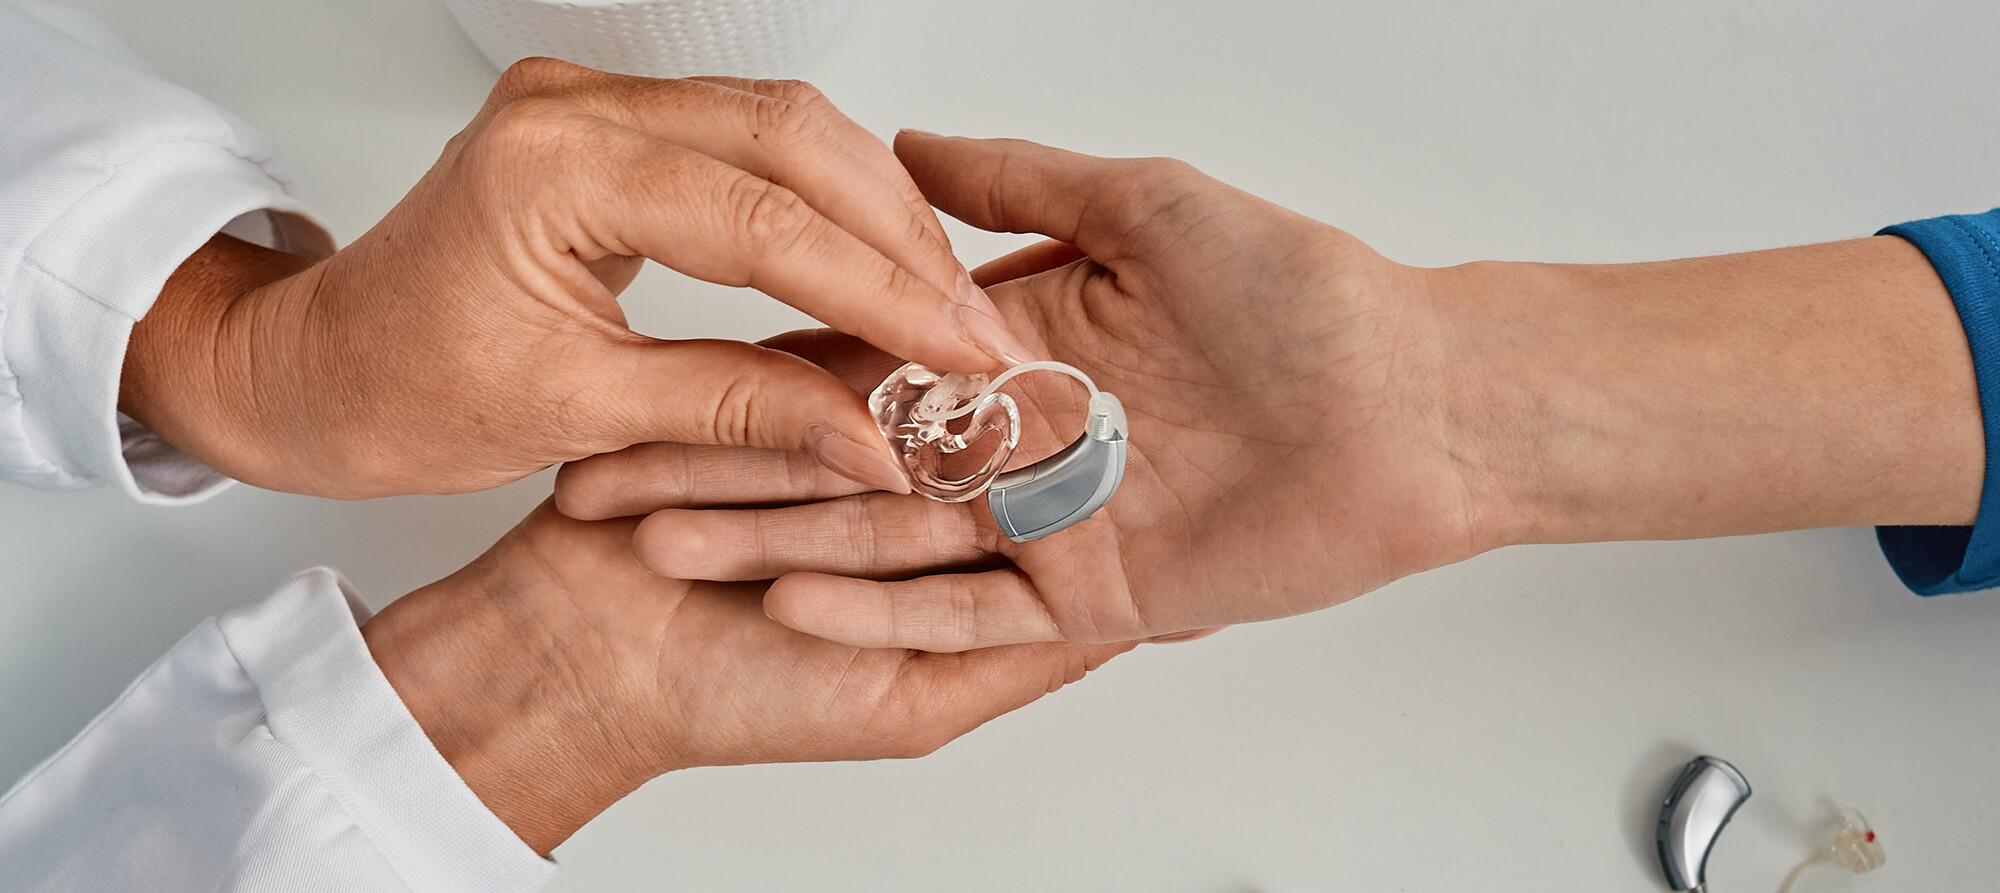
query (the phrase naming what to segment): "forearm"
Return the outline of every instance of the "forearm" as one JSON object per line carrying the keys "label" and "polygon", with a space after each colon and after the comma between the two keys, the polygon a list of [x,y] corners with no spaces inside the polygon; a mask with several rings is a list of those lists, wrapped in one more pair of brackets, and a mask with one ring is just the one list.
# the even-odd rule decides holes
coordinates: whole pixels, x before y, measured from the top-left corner
{"label": "forearm", "polygon": [[1495,542],[1561,542],[1713,536],[1828,526],[1876,524],[1970,524],[1976,513],[1983,481],[1985,440],[1968,343],[1950,297],[1922,253],[1899,238],[1878,238],[1662,263],[1596,266],[1481,263],[1428,273],[1452,359],[1442,375],[1448,418],[1472,448],[1475,479],[1495,496]]}

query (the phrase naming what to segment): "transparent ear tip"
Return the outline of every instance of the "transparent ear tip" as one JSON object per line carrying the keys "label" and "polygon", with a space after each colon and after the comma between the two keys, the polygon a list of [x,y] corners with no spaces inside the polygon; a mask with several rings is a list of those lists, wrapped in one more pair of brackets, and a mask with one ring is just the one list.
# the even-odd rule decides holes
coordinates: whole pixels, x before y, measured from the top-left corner
{"label": "transparent ear tip", "polygon": [[1066,364],[1044,361],[1019,365],[999,373],[944,373],[912,363],[899,368],[869,395],[868,403],[880,430],[897,454],[914,490],[937,501],[962,502],[983,494],[1009,460],[1020,438],[1020,413],[1014,400],[998,389],[1017,375],[1040,371],[1055,372],[1075,378],[1091,392],[1085,429],[1087,437],[1101,443],[1120,443],[1126,439],[1127,417],[1118,398],[1098,390],[1085,373]]}
{"label": "transparent ear tip", "polygon": [[988,374],[941,373],[916,364],[908,364],[892,373],[869,397],[869,405],[881,432],[901,459],[902,468],[915,491],[942,502],[963,502],[977,497],[1003,468],[1019,440],[1021,420],[1013,398],[995,391]]}
{"label": "transparent ear tip", "polygon": [[1875,832],[1858,810],[1849,807],[1841,810],[1844,827],[1836,834],[1832,848],[1832,862],[1838,867],[1857,874],[1868,872],[1880,867],[1886,860],[1886,855]]}

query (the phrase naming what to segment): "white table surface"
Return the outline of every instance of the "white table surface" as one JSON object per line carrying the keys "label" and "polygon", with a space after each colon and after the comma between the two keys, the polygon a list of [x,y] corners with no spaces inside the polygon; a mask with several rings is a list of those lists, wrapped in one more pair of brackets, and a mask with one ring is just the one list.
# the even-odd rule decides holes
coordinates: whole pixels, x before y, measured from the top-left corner
{"label": "white table surface", "polygon": [[[1889,865],[1869,878],[1810,877],[1806,890],[1950,891],[1988,887],[2000,714],[2000,593],[1921,600],[1901,590],[1862,529],[1712,541],[1513,549],[1423,575],[1319,615],[1238,628],[1197,644],[1146,648],[920,762],[692,770],[650,784],[563,846],[554,890],[980,890],[1289,891],[1658,890],[1649,838],[1658,798],[1676,766],[1698,751],[1734,760],[1756,787],[1710,865],[1715,893],[1767,890],[1817,842],[1835,803],[1861,807],[1883,833]],[[2000,4],[1976,2],[1593,2],[941,2],[862,0],[829,49],[802,71],[867,127],[1021,136],[1102,154],[1165,154],[1356,233],[1398,260],[1435,265],[1487,257],[1585,261],[1661,258],[1850,237],[1901,220],[2000,204],[2000,118],[1986,88],[2000,82]],[[298,567],[335,564],[379,604],[466,563],[547,493],[546,474],[484,495],[334,503],[240,488],[194,509],[142,509],[114,493],[52,494],[8,488],[0,502],[0,777],[11,778],[58,746],[199,618],[260,596]],[[341,239],[353,239],[395,202],[478,105],[495,75],[434,0],[74,0],[98,13],[159,69],[274,134]],[[694,284],[655,269],[626,301],[638,326],[655,334],[761,337],[801,320],[767,298]],[[1020,242],[954,228],[970,262]]]}

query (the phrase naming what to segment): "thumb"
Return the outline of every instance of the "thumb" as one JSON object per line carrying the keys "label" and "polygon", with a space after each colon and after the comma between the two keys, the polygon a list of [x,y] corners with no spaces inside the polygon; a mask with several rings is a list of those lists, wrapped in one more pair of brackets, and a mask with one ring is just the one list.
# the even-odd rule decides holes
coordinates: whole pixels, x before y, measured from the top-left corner
{"label": "thumb", "polygon": [[905,129],[896,137],[894,150],[928,200],[939,209],[975,227],[997,232],[1038,233],[1075,246],[1096,259],[1115,257],[1129,237],[1147,221],[1198,188],[1207,179],[1186,163],[1164,158],[1113,159],[1081,154],[1022,140],[951,137]]}
{"label": "thumb", "polygon": [[609,452],[639,443],[655,442],[756,447],[807,453],[836,473],[864,485],[898,493],[910,493],[908,480],[859,394],[832,374],[795,355],[741,342],[717,340],[692,340],[621,346],[629,362],[612,367],[632,369],[630,386],[600,389],[605,403],[594,408],[593,415],[610,421],[595,452]]}

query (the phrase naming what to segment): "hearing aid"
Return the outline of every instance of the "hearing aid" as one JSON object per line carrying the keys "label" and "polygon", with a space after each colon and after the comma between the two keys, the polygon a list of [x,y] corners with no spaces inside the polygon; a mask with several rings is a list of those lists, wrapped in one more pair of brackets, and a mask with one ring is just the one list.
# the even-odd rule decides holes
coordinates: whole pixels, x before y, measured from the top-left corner
{"label": "hearing aid", "polygon": [[[1043,361],[1017,365],[1001,373],[942,373],[914,363],[898,368],[870,395],[869,405],[882,432],[897,453],[915,492],[939,502],[958,503],[986,494],[991,516],[1004,534],[1017,543],[1049,536],[1087,519],[1112,498],[1121,483],[1127,459],[1127,419],[1121,403],[1113,394],[1099,390],[1085,373],[1064,363]],[[1020,438],[1020,408],[1014,399],[998,389],[1016,376],[1037,371],[1059,372],[1078,380],[1091,393],[1083,433],[1061,451],[1025,467],[1002,473]],[[976,462],[974,445],[991,440],[994,450]]]}
{"label": "hearing aid", "polygon": [[1656,847],[1668,887],[1684,893],[1704,893],[1706,886],[1705,868],[1717,838],[1735,812],[1751,796],[1751,788],[1743,774],[1728,762],[1709,756],[1699,756],[1685,766],[1672,785],[1659,813],[1656,832]]}

